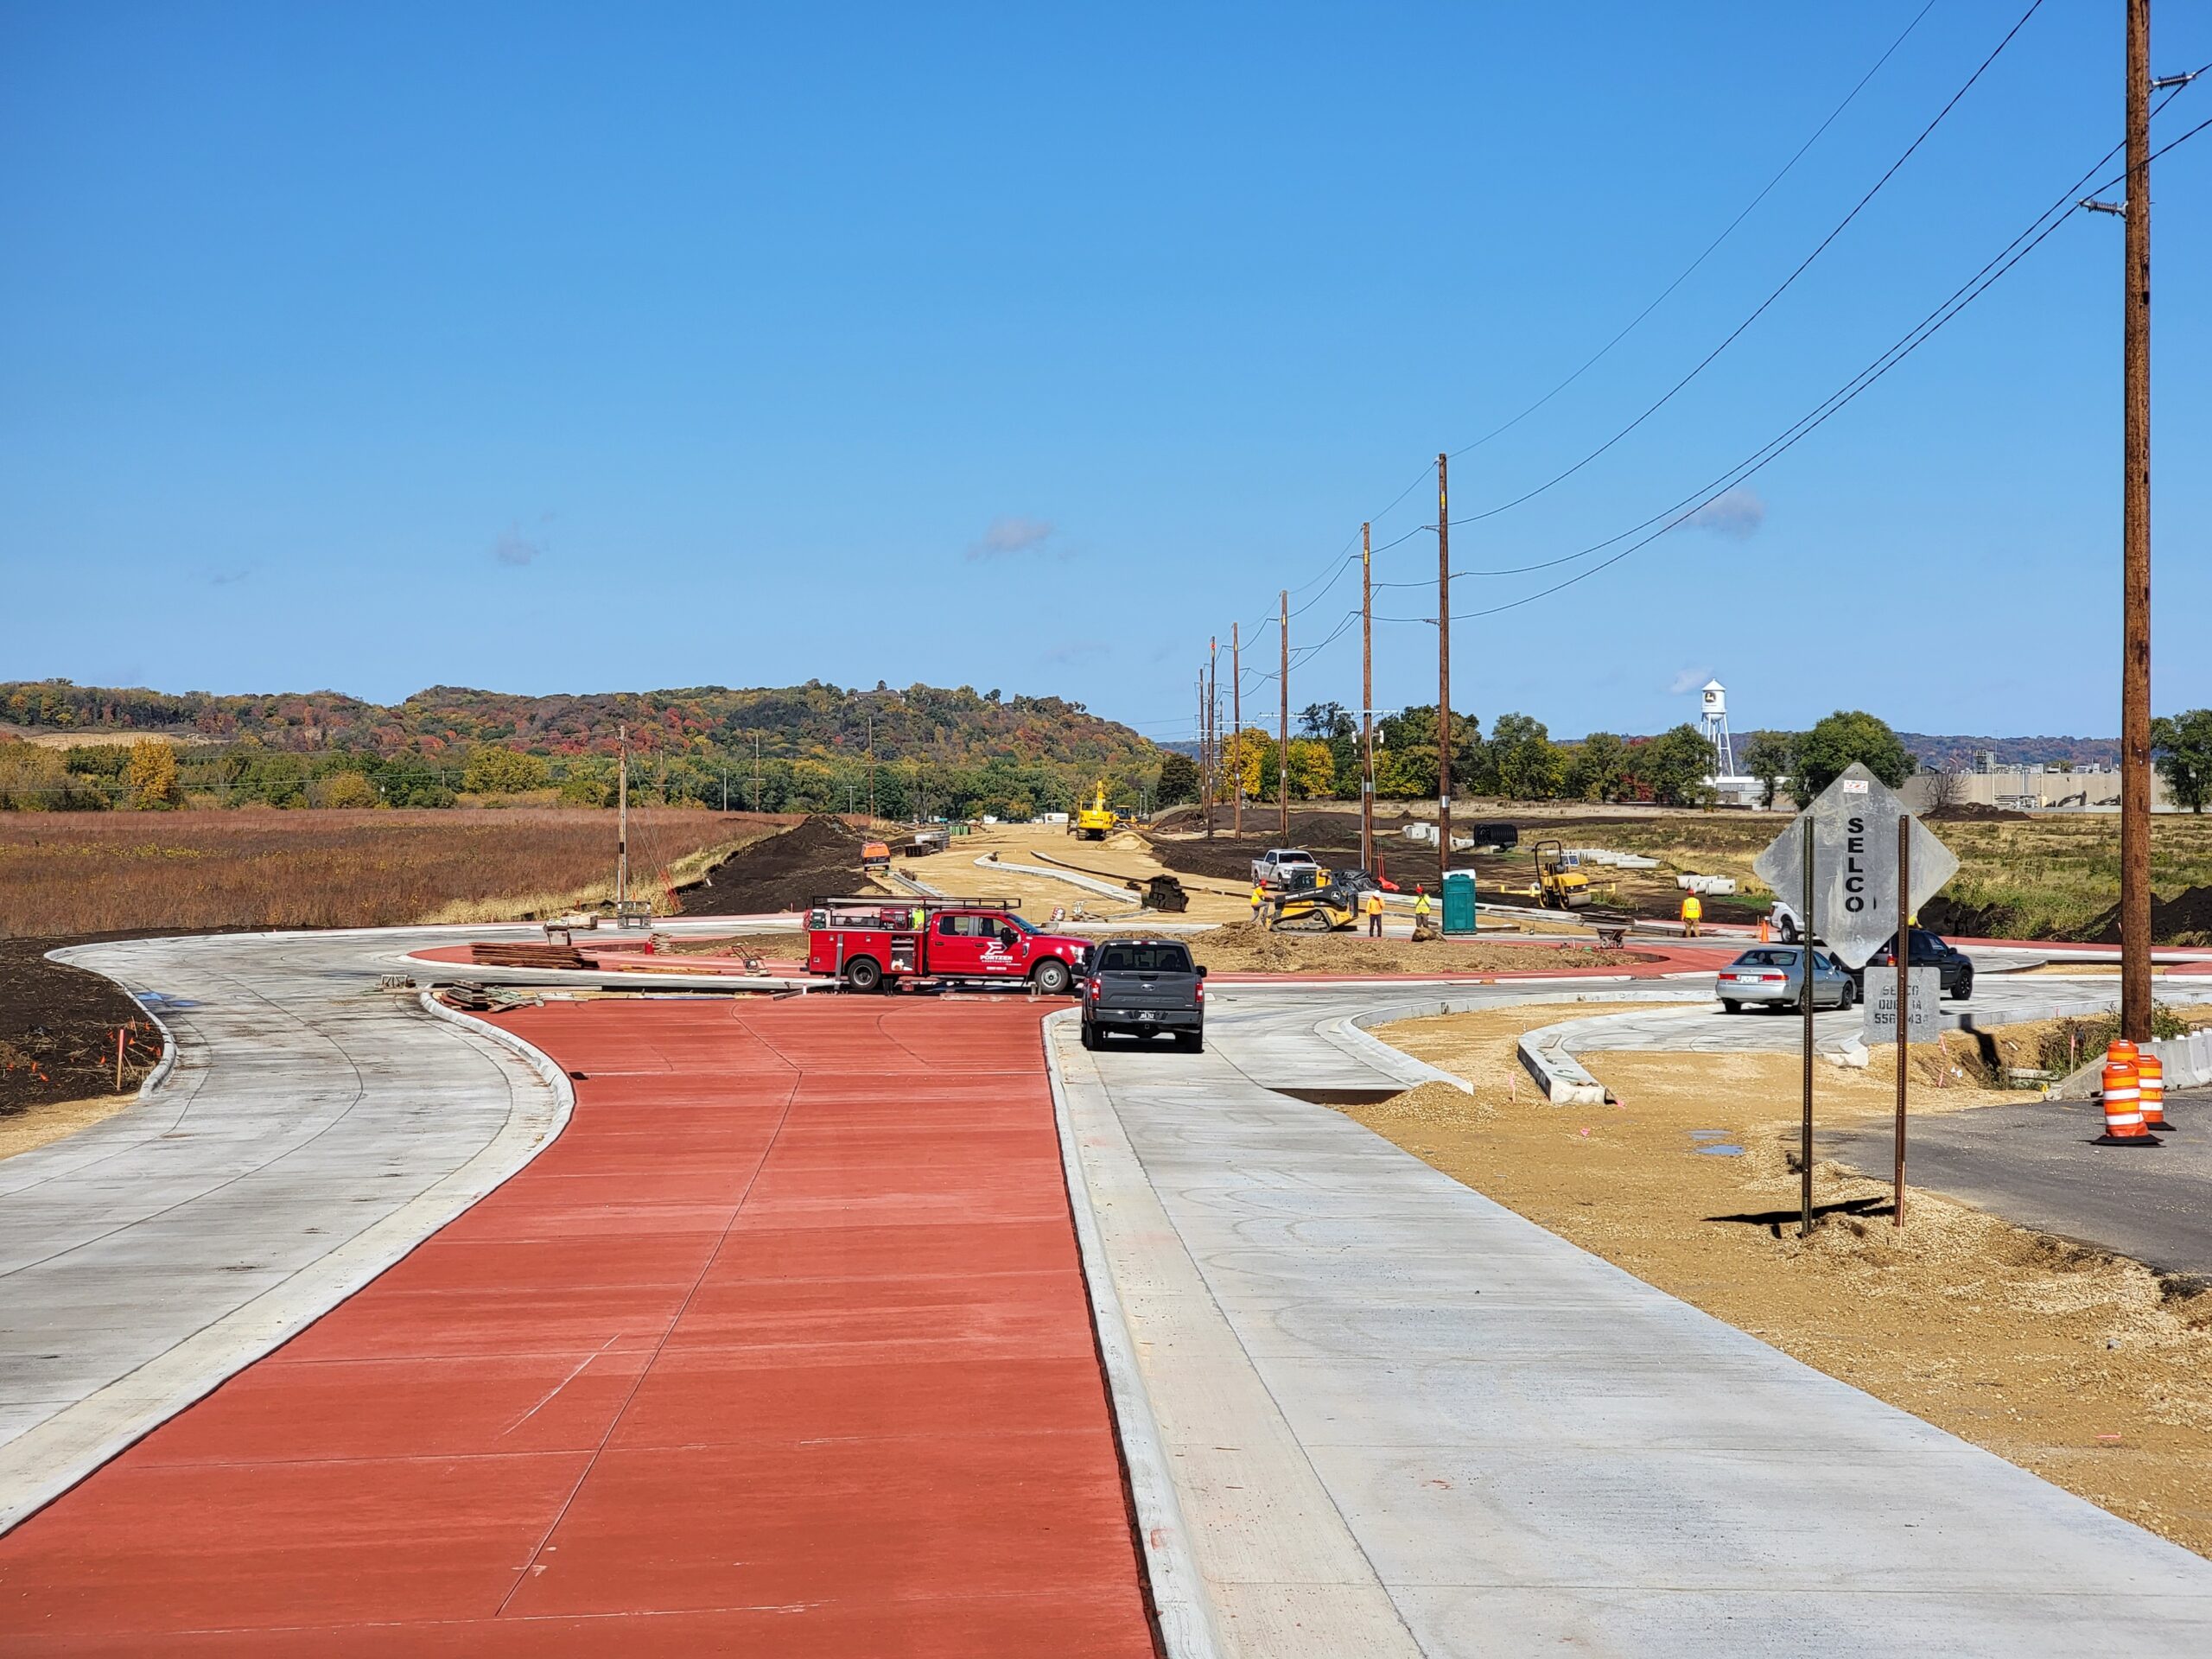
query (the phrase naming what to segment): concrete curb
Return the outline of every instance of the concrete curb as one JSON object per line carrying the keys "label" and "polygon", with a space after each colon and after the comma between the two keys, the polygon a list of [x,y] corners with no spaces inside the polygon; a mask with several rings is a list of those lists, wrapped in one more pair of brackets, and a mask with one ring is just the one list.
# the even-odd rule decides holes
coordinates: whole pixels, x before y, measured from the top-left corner
{"label": "concrete curb", "polygon": [[389,1215],[271,1288],[127,1374],[0,1446],[0,1535],[4,1534],[66,1492],[130,1446],[320,1319],[521,1169],[561,1132],[574,1109],[574,1090],[551,1060],[506,1032],[441,1006],[436,1016],[469,1028],[524,1056],[549,1091],[543,1102],[518,1103],[499,1134],[476,1154]]}
{"label": "concrete curb", "polygon": [[154,1068],[143,1081],[137,1092],[137,1099],[145,1101],[175,1071],[178,1056],[178,1047],[173,1033],[165,1021],[133,993],[132,998],[161,1033],[162,1043],[162,1054]]}
{"label": "concrete curb", "polygon": [[1162,1643],[1169,1659],[1217,1659],[1220,1654],[1204,1585],[1193,1558],[1172,1475],[1110,1268],[1071,1118],[1053,1033],[1080,1014],[1070,1008],[1047,1016],[1039,1025],[1071,1209],[1093,1314],[1093,1324],[1111,1395],[1116,1424],[1136,1515]]}

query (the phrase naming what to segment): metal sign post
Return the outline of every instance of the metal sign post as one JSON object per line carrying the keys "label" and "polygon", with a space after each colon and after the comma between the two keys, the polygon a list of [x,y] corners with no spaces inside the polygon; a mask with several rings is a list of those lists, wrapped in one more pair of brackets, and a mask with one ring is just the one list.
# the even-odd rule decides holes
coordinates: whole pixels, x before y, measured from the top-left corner
{"label": "metal sign post", "polygon": [[1897,821],[1897,924],[1896,935],[1897,1016],[1893,1199],[1893,1227],[1902,1229],[1904,1224],[1904,1205],[1909,1046],[1912,1010],[1910,991],[1910,918],[1912,912],[1910,901],[1910,816],[1900,813]]}
{"label": "metal sign post", "polygon": [[[1910,955],[1909,918],[1956,872],[1958,861],[1864,765],[1853,763],[1802,811],[1796,823],[1775,839],[1753,864],[1758,874],[1776,894],[1802,892],[1801,932],[1805,953],[1802,987],[1803,1106],[1801,1135],[1801,1230],[1808,1234],[1812,1223],[1812,1123],[1815,957],[1820,947],[1849,968],[1863,968],[1894,929],[1898,942],[1901,1007]],[[1897,1194],[1901,1209],[1904,1089],[1901,1064],[1897,1116]],[[1886,855],[1885,830],[1894,823],[1898,850],[1894,861]]]}

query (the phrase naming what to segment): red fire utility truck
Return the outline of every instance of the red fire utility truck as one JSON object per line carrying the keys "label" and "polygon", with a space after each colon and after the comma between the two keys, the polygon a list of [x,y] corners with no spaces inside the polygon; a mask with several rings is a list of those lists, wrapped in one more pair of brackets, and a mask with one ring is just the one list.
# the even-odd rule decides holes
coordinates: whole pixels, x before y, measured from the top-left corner
{"label": "red fire utility truck", "polygon": [[817,898],[810,901],[806,919],[810,973],[842,977],[854,991],[875,992],[888,979],[1029,983],[1042,995],[1065,995],[1090,942],[1078,938],[1046,933],[1014,914],[1020,899],[888,899],[880,894],[857,898]]}

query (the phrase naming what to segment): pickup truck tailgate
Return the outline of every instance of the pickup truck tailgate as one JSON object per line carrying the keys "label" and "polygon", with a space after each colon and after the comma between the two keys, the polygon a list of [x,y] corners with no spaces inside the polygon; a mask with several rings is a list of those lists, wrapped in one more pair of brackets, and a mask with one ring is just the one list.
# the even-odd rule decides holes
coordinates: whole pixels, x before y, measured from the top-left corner
{"label": "pickup truck tailgate", "polygon": [[1199,982],[1196,974],[1146,971],[1107,971],[1096,975],[1099,982],[1098,1004],[1103,1007],[1117,1010],[1188,1010],[1197,1006],[1196,988]]}

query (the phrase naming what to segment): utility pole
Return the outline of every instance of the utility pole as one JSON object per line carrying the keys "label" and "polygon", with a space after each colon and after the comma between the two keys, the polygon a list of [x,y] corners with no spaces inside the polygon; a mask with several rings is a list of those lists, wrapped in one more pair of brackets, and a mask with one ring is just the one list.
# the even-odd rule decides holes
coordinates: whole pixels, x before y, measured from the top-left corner
{"label": "utility pole", "polygon": [[756,814],[761,811],[762,789],[760,734],[755,733],[754,808]]}
{"label": "utility pole", "polygon": [[1206,716],[1211,760],[1212,785],[1209,794],[1208,834],[1213,833],[1214,814],[1220,788],[1221,747],[1218,727],[1217,665],[1217,636],[1210,636],[1206,700]]}
{"label": "utility pole", "polygon": [[876,772],[873,733],[873,709],[868,715],[868,752],[869,817],[873,823],[877,816]]}
{"label": "utility pole", "polygon": [[1288,689],[1287,591],[1281,591],[1280,631],[1281,639],[1281,718],[1278,764],[1281,844],[1287,847],[1290,842],[1288,734],[1289,694]]}
{"label": "utility pole", "polygon": [[721,762],[721,810],[726,815],[728,811],[728,770],[726,753]]}
{"label": "utility pole", "polygon": [[626,839],[627,801],[626,723],[618,724],[618,863],[616,877],[616,900],[618,910],[627,897],[628,861]]}
{"label": "utility pole", "polygon": [[1196,711],[1198,738],[1198,764],[1200,775],[1200,804],[1205,820],[1205,833],[1210,839],[1213,832],[1211,772],[1209,760],[1209,739],[1206,728],[1205,702],[1205,676],[1202,670],[1196,677]]}
{"label": "utility pole", "polygon": [[1371,560],[1370,524],[1362,524],[1362,618],[1363,637],[1361,857],[1362,868],[1373,873],[1373,811],[1374,785],[1372,749]]}
{"label": "utility pole", "polygon": [[1439,905],[1442,902],[1443,877],[1449,868],[1451,848],[1451,803],[1450,607],[1449,528],[1447,474],[1447,456],[1440,452],[1437,459],[1439,513],[1439,666],[1440,685],[1437,721],[1439,745]]}
{"label": "utility pole", "polygon": [[1240,623],[1232,622],[1232,734],[1234,775],[1230,785],[1232,791],[1232,836],[1242,837],[1242,752]]}
{"label": "utility pole", "polygon": [[2151,188],[2149,159],[2149,0],[2127,0],[2126,101],[2127,180],[2124,208],[2123,378],[2124,381],[2123,593],[2124,632],[2121,736],[2121,1036],[2139,1043],[2152,1037],[2150,834],[2150,420]]}

